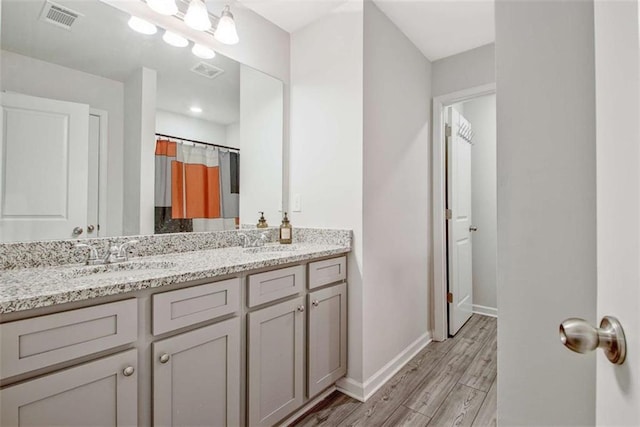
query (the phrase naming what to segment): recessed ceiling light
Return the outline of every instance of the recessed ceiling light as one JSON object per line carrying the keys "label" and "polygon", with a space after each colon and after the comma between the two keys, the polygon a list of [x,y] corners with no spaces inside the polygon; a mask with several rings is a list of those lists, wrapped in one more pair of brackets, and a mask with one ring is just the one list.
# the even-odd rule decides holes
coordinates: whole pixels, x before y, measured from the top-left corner
{"label": "recessed ceiling light", "polygon": [[154,35],[157,31],[157,27],[151,23],[135,16],[131,16],[130,20],[128,22],[129,27],[134,30],[140,33],[147,35]]}
{"label": "recessed ceiling light", "polygon": [[190,109],[191,112],[196,113],[202,113],[202,108],[194,106],[193,105]]}
{"label": "recessed ceiling light", "polygon": [[168,30],[166,30],[163,36],[163,40],[168,44],[175,47],[185,47],[189,44],[188,40],[180,35],[175,33]]}
{"label": "recessed ceiling light", "polygon": [[203,59],[211,59],[215,57],[216,53],[211,49],[205,46],[198,44],[194,44],[192,51],[193,54]]}

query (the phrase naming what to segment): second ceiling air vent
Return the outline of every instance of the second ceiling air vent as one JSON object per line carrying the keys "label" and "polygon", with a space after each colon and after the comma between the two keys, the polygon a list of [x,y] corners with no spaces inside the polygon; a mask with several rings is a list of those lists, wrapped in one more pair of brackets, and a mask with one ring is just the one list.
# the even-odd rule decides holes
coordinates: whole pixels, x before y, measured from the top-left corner
{"label": "second ceiling air vent", "polygon": [[70,31],[75,21],[84,15],[68,8],[47,0],[45,3],[40,16],[40,20]]}
{"label": "second ceiling air vent", "polygon": [[224,73],[224,70],[205,62],[200,62],[190,69],[191,71],[202,76],[212,79]]}

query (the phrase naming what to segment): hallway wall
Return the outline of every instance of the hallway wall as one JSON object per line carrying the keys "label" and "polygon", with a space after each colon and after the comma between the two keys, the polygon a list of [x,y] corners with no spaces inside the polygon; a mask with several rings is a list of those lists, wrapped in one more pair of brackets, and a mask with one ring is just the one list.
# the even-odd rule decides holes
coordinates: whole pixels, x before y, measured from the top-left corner
{"label": "hallway wall", "polygon": [[496,144],[496,95],[489,95],[464,102],[464,116],[471,124],[475,135],[471,152],[472,186],[472,224],[478,227],[478,231],[473,233],[473,303],[475,312],[491,315],[497,315],[497,217]]}

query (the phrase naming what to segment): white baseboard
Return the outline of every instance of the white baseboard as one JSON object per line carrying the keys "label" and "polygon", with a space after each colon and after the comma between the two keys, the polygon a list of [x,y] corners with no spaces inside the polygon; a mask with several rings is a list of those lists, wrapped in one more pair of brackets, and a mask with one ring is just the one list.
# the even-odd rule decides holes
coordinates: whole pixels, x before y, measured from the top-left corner
{"label": "white baseboard", "polygon": [[281,427],[285,427],[290,425],[304,414],[323,400],[336,390],[336,386],[331,386],[323,392],[310,401],[304,406],[290,416],[280,424]]}
{"label": "white baseboard", "polygon": [[431,335],[428,331],[407,347],[399,354],[363,383],[359,382],[347,377],[339,380],[336,384],[337,390],[359,401],[364,402],[376,392],[419,352],[428,344],[431,342]]}
{"label": "white baseboard", "polygon": [[473,306],[472,304],[472,311],[477,314],[484,315],[497,318],[498,316],[498,312],[497,308],[488,307],[474,304]]}

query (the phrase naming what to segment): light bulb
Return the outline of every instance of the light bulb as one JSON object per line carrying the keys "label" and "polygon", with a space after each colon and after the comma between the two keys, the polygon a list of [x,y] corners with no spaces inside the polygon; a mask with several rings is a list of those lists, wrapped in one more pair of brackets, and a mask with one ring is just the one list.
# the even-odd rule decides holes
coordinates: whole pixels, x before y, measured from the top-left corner
{"label": "light bulb", "polygon": [[211,59],[215,57],[216,53],[211,49],[205,46],[198,44],[194,44],[193,49],[192,47],[192,52],[194,55],[203,59]]}
{"label": "light bulb", "polygon": [[134,16],[132,16],[128,22],[129,27],[134,30],[140,33],[147,35],[151,35],[156,34],[157,30],[156,26],[144,20]]}
{"label": "light bulb", "polygon": [[160,14],[165,15],[173,15],[178,12],[178,8],[176,4],[175,0],[146,0],[148,6],[154,11]]}
{"label": "light bulb", "polygon": [[210,29],[212,25],[210,21],[207,8],[205,4],[202,0],[191,0],[186,14],[184,17],[184,22],[190,27],[196,30],[202,31],[206,31]]}
{"label": "light bulb", "polygon": [[168,44],[175,47],[185,47],[189,44],[188,40],[180,35],[170,31],[166,30],[163,36],[163,40]]}
{"label": "light bulb", "polygon": [[217,27],[214,33],[214,38],[222,43],[230,45],[237,44],[239,40],[234,19],[232,14],[228,5],[224,9],[218,22]]}

